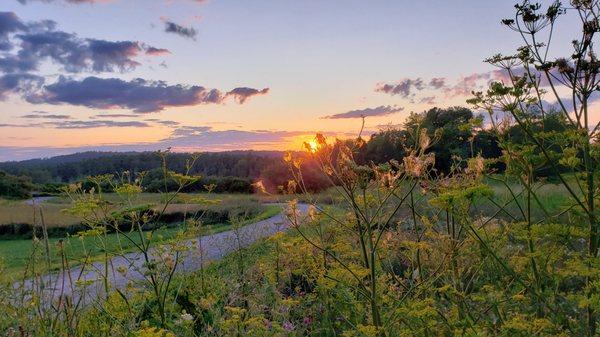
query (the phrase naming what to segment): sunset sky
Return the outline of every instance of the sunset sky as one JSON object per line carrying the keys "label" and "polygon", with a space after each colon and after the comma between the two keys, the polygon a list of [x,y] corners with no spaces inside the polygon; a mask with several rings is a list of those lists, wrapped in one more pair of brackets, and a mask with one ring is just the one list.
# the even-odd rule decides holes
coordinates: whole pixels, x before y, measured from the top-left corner
{"label": "sunset sky", "polygon": [[[496,53],[512,53],[521,41],[517,35],[500,24],[500,20],[514,14],[513,1],[481,0],[374,1],[334,0],[0,0],[0,161],[45,157],[87,150],[155,150],[170,147],[180,151],[211,151],[249,149],[300,149],[302,142],[316,132],[323,132],[330,136],[347,137],[356,135],[361,125],[360,115],[366,115],[366,132],[373,132],[385,124],[401,124],[411,111],[419,112],[434,106],[464,105],[471,89],[481,89],[489,81],[500,76],[483,59]],[[577,34],[570,18],[561,19],[553,53],[564,56],[569,54],[569,43]]]}

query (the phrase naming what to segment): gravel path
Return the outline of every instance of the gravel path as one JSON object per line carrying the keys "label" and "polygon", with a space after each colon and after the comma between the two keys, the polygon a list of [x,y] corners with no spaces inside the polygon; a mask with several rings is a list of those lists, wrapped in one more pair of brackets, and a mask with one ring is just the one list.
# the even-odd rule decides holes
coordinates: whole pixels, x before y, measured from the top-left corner
{"label": "gravel path", "polygon": [[[176,269],[178,273],[190,272],[198,269],[202,263],[219,259],[236,250],[238,246],[245,247],[262,238],[270,236],[289,227],[289,223],[283,212],[270,218],[241,227],[237,231],[231,230],[205,236],[183,242],[189,249],[183,252],[181,262]],[[102,277],[106,264],[102,261],[71,268],[69,272],[54,273],[35,280],[29,280],[24,283],[15,284],[15,287],[28,293],[33,289],[37,289],[38,293],[43,292],[47,304],[54,303],[60,298],[69,297],[75,303],[87,304],[93,301],[105,293]],[[118,289],[125,292],[128,284],[141,286],[145,278],[144,273],[147,271],[142,254],[136,252],[114,257],[109,260],[109,281],[111,289]],[[303,214],[307,211],[309,205],[299,204],[298,211]],[[154,249],[151,254],[157,254]]]}
{"label": "gravel path", "polygon": [[29,199],[22,201],[26,204],[31,206],[40,204],[51,199],[56,198],[52,196],[41,196],[39,197],[33,197]]}

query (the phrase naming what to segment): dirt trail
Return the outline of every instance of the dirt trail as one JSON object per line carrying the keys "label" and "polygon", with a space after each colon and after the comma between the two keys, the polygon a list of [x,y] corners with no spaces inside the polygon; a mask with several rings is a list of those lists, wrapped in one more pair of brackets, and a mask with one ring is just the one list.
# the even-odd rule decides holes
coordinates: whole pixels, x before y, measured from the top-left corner
{"label": "dirt trail", "polygon": [[[245,247],[262,238],[270,236],[289,227],[289,222],[282,212],[276,216],[241,227],[237,231],[231,230],[184,241],[190,249],[183,253],[182,261],[177,268],[177,273],[190,272],[198,269],[202,262],[206,263],[219,259],[236,250],[239,245]],[[43,292],[48,302],[55,302],[60,298],[69,297],[73,302],[90,303],[105,293],[102,275],[104,274],[105,262],[101,261],[71,268],[69,272],[63,272],[46,275],[40,280],[29,280],[24,283],[15,284],[17,291],[23,290],[28,294],[35,286],[39,291],[44,284]],[[108,278],[111,289],[125,290],[128,284],[140,285],[144,279],[144,274],[147,270],[141,253],[136,252],[113,257],[109,261],[109,273]],[[300,213],[305,214],[309,205],[299,204],[298,209]]]}

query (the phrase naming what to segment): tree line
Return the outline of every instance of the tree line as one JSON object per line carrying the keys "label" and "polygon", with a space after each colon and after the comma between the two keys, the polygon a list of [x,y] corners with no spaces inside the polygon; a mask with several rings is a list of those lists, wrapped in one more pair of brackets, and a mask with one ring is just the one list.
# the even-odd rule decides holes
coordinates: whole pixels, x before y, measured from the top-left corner
{"label": "tree line", "polygon": [[[386,127],[371,135],[369,139],[359,142],[362,146],[355,148],[355,159],[358,164],[383,163],[393,160],[401,161],[415,145],[418,132],[426,132],[433,141],[427,152],[435,153],[434,173],[443,175],[450,173],[454,165],[460,165],[460,160],[479,155],[486,159],[501,158],[502,151],[494,134],[485,128],[486,120],[464,107],[433,108],[423,112],[411,114],[401,127]],[[165,184],[161,157],[154,152],[85,152],[71,155],[17,162],[0,163],[0,171],[4,171],[0,177],[0,195],[17,198],[28,196],[32,190],[48,193],[57,193],[62,185],[78,181],[91,184],[85,177],[107,174],[115,174],[126,171],[132,176],[145,171],[143,186],[149,192],[156,192],[164,188]],[[186,192],[205,191],[209,185],[217,192],[240,193],[253,193],[253,184],[259,180],[271,193],[281,192],[292,178],[288,164],[283,161],[284,151],[234,151],[232,152],[200,153],[189,173],[203,177],[187,188]],[[310,157],[301,155],[306,189],[316,192],[333,184],[324,177]],[[569,132],[563,116],[557,113],[547,113],[538,115],[533,124],[537,132]],[[168,171],[183,172],[190,157],[189,153],[167,153]],[[507,131],[512,143],[525,144],[529,141],[521,129],[513,126]],[[553,177],[549,167],[536,167],[536,173],[541,176]],[[494,167],[499,173],[505,169],[505,164],[500,162]],[[167,190],[173,184],[167,181]],[[556,148],[558,154],[562,149]]]}

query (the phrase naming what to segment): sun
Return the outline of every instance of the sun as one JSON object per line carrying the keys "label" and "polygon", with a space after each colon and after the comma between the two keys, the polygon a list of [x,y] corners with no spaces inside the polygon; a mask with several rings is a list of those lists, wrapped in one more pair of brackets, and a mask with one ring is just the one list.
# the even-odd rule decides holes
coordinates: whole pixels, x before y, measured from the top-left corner
{"label": "sun", "polygon": [[307,143],[309,147],[309,151],[312,153],[316,153],[318,150],[318,146],[317,141],[313,139],[314,140],[309,140]]}

